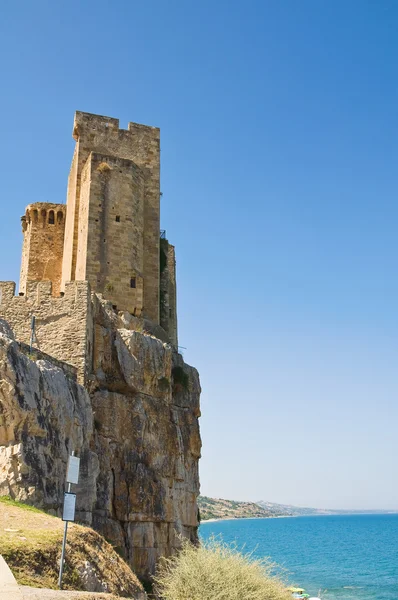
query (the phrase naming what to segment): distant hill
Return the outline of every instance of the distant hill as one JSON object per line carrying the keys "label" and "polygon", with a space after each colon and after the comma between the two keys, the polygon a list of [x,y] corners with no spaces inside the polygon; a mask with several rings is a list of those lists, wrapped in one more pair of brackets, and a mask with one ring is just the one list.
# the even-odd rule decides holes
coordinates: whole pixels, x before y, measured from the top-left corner
{"label": "distant hill", "polygon": [[286,513],[276,511],[276,509],[270,510],[255,503],[249,502],[241,502],[223,499],[216,499],[203,496],[198,497],[198,504],[202,521],[213,519],[263,518],[268,518],[280,516],[286,516]]}
{"label": "distant hill", "polygon": [[245,502],[222,499],[211,498],[201,495],[198,499],[198,504],[202,521],[213,519],[265,518],[293,516],[334,515],[373,513],[387,513],[392,511],[374,510],[343,510],[321,509],[274,503],[266,501],[252,502]]}
{"label": "distant hill", "polygon": [[325,514],[332,514],[332,512],[327,510],[311,508],[309,507],[299,507],[292,505],[287,505],[269,502],[260,500],[257,503],[259,506],[272,513],[282,514],[286,514],[292,516],[318,515]]}
{"label": "distant hill", "polygon": [[275,512],[276,515],[281,514],[287,514],[291,516],[327,515],[362,514],[387,514],[395,511],[382,510],[380,509],[370,510],[347,510],[321,509],[306,507],[299,507],[292,505],[288,505],[273,503],[266,501],[258,501],[257,503],[259,506],[272,513]]}

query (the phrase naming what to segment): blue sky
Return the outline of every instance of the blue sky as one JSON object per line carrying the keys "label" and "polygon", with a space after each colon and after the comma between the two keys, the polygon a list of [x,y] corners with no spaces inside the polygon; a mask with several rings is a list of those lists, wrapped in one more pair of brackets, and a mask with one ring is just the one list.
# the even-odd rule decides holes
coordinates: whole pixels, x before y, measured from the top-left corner
{"label": "blue sky", "polygon": [[179,297],[179,334],[186,360],[199,368],[203,388],[201,425],[203,444],[201,467],[202,494],[241,500],[266,500],[334,508],[398,508],[397,458],[398,454],[398,354],[397,203],[398,179],[398,4],[394,1],[287,0],[207,1],[176,0],[53,2],[6,2],[0,23],[2,143],[0,147],[2,181],[0,233],[1,279],[18,279],[21,245],[20,218],[26,204],[37,201],[65,202],[67,177],[74,144],[71,133],[75,109],[119,118],[121,127],[132,121],[161,127],[162,156],[162,225],[177,248]]}

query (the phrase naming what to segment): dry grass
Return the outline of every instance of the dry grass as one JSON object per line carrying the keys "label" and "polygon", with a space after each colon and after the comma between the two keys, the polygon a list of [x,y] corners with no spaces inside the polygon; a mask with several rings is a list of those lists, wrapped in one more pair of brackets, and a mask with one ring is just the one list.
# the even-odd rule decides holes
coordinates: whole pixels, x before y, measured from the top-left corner
{"label": "dry grass", "polygon": [[251,554],[243,554],[234,548],[214,539],[209,542],[197,547],[186,542],[182,544],[182,549],[178,555],[161,561],[155,580],[156,593],[164,600],[291,600],[291,595],[281,581],[272,575],[273,567],[268,561],[254,559]]}
{"label": "dry grass", "polygon": [[[19,584],[29,586],[56,589],[64,525],[61,519],[49,515],[32,507],[3,498],[0,501],[0,552],[4,557]],[[128,566],[118,555],[110,544],[101,536],[90,528],[75,524],[69,524],[63,584],[65,590],[85,590],[85,585],[78,570],[87,562],[99,578],[99,580],[106,583],[106,591],[122,597],[132,597],[143,588],[134,574]]]}

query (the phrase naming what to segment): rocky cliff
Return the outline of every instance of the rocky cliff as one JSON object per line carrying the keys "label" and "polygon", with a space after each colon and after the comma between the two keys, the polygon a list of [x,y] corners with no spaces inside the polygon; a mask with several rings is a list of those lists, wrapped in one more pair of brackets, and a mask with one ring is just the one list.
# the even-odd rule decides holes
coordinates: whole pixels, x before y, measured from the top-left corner
{"label": "rocky cliff", "polygon": [[201,446],[198,421],[200,386],[197,371],[184,363],[182,357],[168,344],[143,330],[143,322],[125,313],[116,314],[111,305],[93,295],[94,353],[92,373],[86,390],[52,361],[33,359],[23,354],[7,324],[0,320],[0,494],[7,494],[60,514],[68,454],[73,450],[81,457],[81,478],[78,488],[78,518],[91,524],[117,546],[139,576],[146,578],[154,571],[156,560],[162,555],[170,555],[179,544],[179,535],[197,540],[197,496],[199,491],[198,464]]}

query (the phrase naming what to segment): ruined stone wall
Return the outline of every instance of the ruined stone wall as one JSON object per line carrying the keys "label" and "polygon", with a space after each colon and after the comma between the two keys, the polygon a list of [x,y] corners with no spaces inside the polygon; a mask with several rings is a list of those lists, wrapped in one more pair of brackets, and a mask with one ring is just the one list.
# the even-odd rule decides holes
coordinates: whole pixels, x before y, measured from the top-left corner
{"label": "ruined stone wall", "polygon": [[168,285],[169,289],[168,291],[169,295],[169,319],[168,332],[171,343],[177,348],[178,346],[178,337],[177,314],[177,298],[176,275],[176,266],[175,247],[169,243],[168,254],[168,259],[167,263],[168,265],[169,281]]}
{"label": "ruined stone wall", "polygon": [[91,370],[91,361],[93,330],[91,312],[91,294],[88,282],[68,282],[65,287],[64,297],[53,297],[51,289],[51,282],[28,282],[25,296],[15,296],[15,282],[0,282],[0,318],[5,319],[11,326],[17,340],[29,344],[31,333],[31,317],[35,315],[36,331],[36,339],[33,346],[59,360],[69,363],[77,368],[79,382],[84,382]]}
{"label": "ruined stone wall", "polygon": [[178,349],[177,318],[177,308],[176,304],[177,300],[176,289],[176,270],[175,247],[170,244],[167,239],[160,239],[160,325],[165,331],[171,344]]}
{"label": "ruined stone wall", "polygon": [[99,154],[91,153],[82,172],[79,212],[79,229],[76,278],[90,281],[93,291],[102,293],[103,297],[112,301],[114,306],[140,316],[143,306],[143,293],[144,281],[143,277],[144,259],[143,237],[144,221],[144,180],[140,169],[132,161]]}
{"label": "ruined stone wall", "polygon": [[[144,219],[143,228],[140,233],[143,239],[143,270],[141,274],[144,280],[143,301],[145,315],[156,323],[159,323],[159,260],[160,186],[160,152],[159,129],[130,123],[127,130],[119,129],[119,120],[76,111],[73,134],[76,141],[76,151],[71,171],[68,190],[68,219],[64,252],[63,282],[76,278],[76,267],[79,242],[79,220],[82,171],[91,152],[133,161],[140,169],[144,180]],[[71,197],[75,190],[75,198]]]}
{"label": "ruined stone wall", "polygon": [[21,219],[24,239],[23,244],[20,280],[20,294],[26,293],[27,281],[52,281],[52,292],[56,297],[60,292],[62,273],[62,263],[64,240],[66,206],[61,204],[41,203],[36,203],[27,206],[25,215]]}

